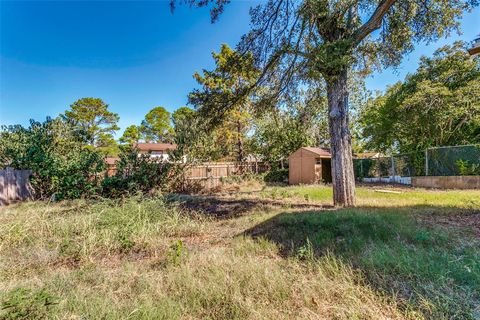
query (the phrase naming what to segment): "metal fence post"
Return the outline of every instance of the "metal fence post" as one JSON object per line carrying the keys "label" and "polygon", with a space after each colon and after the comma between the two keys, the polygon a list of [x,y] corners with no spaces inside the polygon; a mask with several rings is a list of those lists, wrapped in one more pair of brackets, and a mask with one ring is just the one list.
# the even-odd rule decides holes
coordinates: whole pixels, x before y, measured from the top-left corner
{"label": "metal fence post", "polygon": [[363,179],[365,177],[363,171],[363,159],[360,159],[361,178]]}

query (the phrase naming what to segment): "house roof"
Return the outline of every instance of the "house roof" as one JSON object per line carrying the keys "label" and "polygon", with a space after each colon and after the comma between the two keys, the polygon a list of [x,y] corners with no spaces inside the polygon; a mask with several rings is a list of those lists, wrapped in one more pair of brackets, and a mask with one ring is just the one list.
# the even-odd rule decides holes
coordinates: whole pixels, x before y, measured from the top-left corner
{"label": "house roof", "polygon": [[147,151],[145,152],[154,151],[162,151],[173,150],[177,149],[177,145],[176,144],[166,143],[138,143],[134,145],[134,148],[136,148],[140,151]]}
{"label": "house roof", "polygon": [[469,54],[472,55],[472,56],[480,53],[480,46],[476,46],[474,47],[473,47],[469,49],[468,50]]}
{"label": "house roof", "polygon": [[468,49],[469,54],[472,55],[472,56],[480,53],[480,33],[475,39],[472,44],[472,47]]}

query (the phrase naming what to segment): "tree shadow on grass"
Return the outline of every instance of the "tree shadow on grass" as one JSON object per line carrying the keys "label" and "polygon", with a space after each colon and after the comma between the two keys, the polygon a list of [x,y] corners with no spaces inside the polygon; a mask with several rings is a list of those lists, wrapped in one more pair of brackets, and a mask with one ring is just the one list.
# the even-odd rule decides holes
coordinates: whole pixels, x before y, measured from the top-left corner
{"label": "tree shadow on grass", "polygon": [[304,209],[321,210],[332,209],[333,206],[304,202],[288,203],[282,200],[266,199],[260,199],[256,198],[252,199],[244,198],[223,198],[215,196],[203,196],[197,195],[193,196],[189,195],[175,195],[168,200],[177,202],[182,208],[194,211],[201,214],[219,219],[225,219],[237,217],[251,212],[260,209],[280,207],[287,207],[293,209]]}
{"label": "tree shadow on grass", "polygon": [[[480,243],[477,238],[457,232],[457,229],[446,229],[423,223],[411,215],[394,208],[357,208],[323,211],[284,212],[244,232],[243,236],[266,239],[277,244],[283,257],[303,257],[307,251],[315,260],[328,253],[334,255],[346,263],[361,271],[369,285],[391,297],[400,297],[406,306],[420,311],[428,318],[450,318],[467,319],[479,317],[480,293]],[[416,210],[426,209],[430,212],[441,212],[444,208],[422,206]],[[470,213],[480,219],[477,211]]]}

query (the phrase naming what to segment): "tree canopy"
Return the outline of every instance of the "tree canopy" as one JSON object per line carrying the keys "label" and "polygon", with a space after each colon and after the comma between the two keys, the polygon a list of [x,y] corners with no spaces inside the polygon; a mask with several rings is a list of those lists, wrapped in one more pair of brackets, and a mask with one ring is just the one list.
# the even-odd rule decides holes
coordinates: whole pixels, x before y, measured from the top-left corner
{"label": "tree canopy", "polygon": [[385,94],[371,100],[361,117],[362,129],[362,134],[366,140],[368,148],[376,150],[406,152],[422,151],[429,147],[467,144],[480,142],[480,64],[478,59],[471,59],[465,49],[465,44],[458,42],[450,46],[445,46],[437,50],[432,57],[422,57],[420,64],[416,72],[408,75],[404,82],[399,82],[388,89]]}
{"label": "tree canopy", "polygon": [[134,125],[129,125],[125,130],[122,136],[119,140],[122,143],[133,145],[134,143],[138,143],[141,137],[140,131],[138,126]]}
{"label": "tree canopy", "polygon": [[108,105],[101,99],[88,97],[86,98],[82,98],[76,101],[70,106],[70,110],[65,111],[64,118],[75,126],[81,129],[86,134],[87,140],[92,145],[97,146],[100,141],[104,142],[110,138],[113,139],[113,133],[120,128],[116,125],[120,117],[116,114],[108,110]]}
{"label": "tree canopy", "polygon": [[249,54],[244,55],[222,43],[219,53],[211,52],[215,63],[215,69],[211,70],[203,69],[202,74],[197,72],[193,75],[196,81],[202,86],[201,89],[194,89],[189,95],[189,103],[195,106],[204,117],[215,124],[217,124],[226,118],[228,111],[234,110],[238,110],[242,111],[248,109],[250,105],[250,94],[249,89],[256,79],[259,71],[254,67],[253,56]]}
{"label": "tree canopy", "polygon": [[164,107],[160,106],[154,108],[147,113],[145,117],[140,126],[139,130],[143,138],[147,142],[162,142],[160,143],[172,142],[173,138],[173,130],[170,123],[170,114]]}
{"label": "tree canopy", "polygon": [[227,149],[231,146],[236,145],[236,160],[241,161],[246,157],[245,144],[246,135],[249,129],[249,122],[251,118],[252,107],[250,94],[245,94],[256,80],[258,72],[254,66],[252,55],[248,54],[244,56],[232,49],[227,45],[223,44],[219,53],[212,52],[212,55],[215,62],[215,70],[203,70],[202,75],[195,73],[194,77],[203,88],[193,90],[189,95],[189,102],[194,105],[205,122],[212,127],[216,126],[216,130],[221,134],[217,138],[223,138],[223,144]]}
{"label": "tree canopy", "polygon": [[197,142],[198,142],[201,134],[201,130],[199,129],[198,116],[196,111],[188,107],[184,106],[175,110],[172,114],[171,118],[173,125],[173,127],[175,142],[177,145],[177,150],[183,155],[189,153],[189,157],[195,157],[194,151],[195,151]]}
{"label": "tree canopy", "polygon": [[273,108],[261,114],[253,119],[252,150],[265,160],[276,166],[287,158],[291,153],[304,146],[329,146],[327,104],[325,94],[320,90],[310,90],[308,91],[301,91],[288,99],[283,108]]}

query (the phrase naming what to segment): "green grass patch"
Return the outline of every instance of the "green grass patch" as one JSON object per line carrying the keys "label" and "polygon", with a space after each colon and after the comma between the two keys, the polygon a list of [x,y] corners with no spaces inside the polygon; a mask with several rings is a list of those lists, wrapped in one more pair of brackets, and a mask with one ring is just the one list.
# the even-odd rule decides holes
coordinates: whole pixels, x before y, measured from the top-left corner
{"label": "green grass patch", "polygon": [[312,256],[319,257],[330,254],[340,258],[343,262],[349,264],[362,271],[373,287],[404,299],[406,308],[418,309],[429,318],[436,319],[450,318],[473,319],[478,315],[480,300],[480,241],[472,237],[464,238],[453,231],[421,225],[410,215],[390,209],[350,209],[324,212],[285,213],[264,222],[247,232],[279,244],[283,256]]}
{"label": "green grass patch", "polygon": [[[476,209],[480,208],[480,190],[450,190],[446,191],[406,188],[402,188],[396,193],[385,193],[377,191],[384,189],[391,189],[379,186],[375,187],[356,187],[357,206],[376,207],[431,206],[442,207],[451,207],[471,209]],[[310,200],[320,202],[324,204],[332,204],[333,193],[331,186],[319,185],[302,185],[298,186],[278,187],[266,187],[261,193],[263,197],[283,199],[292,198]]]}

